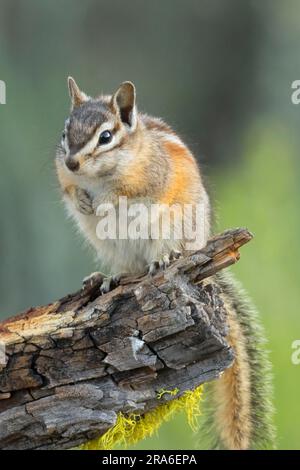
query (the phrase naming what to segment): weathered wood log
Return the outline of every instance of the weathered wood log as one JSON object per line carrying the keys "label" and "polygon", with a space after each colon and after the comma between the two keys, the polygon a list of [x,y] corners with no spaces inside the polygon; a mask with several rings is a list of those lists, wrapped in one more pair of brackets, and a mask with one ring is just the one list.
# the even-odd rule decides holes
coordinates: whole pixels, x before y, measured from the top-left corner
{"label": "weathered wood log", "polygon": [[70,448],[102,434],[115,424],[118,412],[142,414],[173,398],[166,394],[158,401],[157,393],[163,389],[179,389],[177,397],[203,383],[218,377],[233,362],[233,352],[226,342],[226,314],[217,284],[209,276],[237,261],[239,257],[238,249],[253,237],[245,228],[227,231],[211,239],[204,249],[172,263],[169,268],[153,277],[145,276],[123,278],[120,286],[100,297],[98,284],[67,296],[47,306],[36,307],[0,323],[0,342],[5,349],[5,361],[0,367],[0,449],[45,449]]}

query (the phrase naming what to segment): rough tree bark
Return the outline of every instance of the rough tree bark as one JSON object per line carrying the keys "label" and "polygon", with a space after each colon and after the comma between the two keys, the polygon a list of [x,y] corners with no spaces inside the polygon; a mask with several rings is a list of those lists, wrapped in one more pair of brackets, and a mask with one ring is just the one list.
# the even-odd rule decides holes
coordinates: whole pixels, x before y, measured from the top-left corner
{"label": "rough tree bark", "polygon": [[219,288],[210,276],[239,259],[238,249],[253,237],[245,228],[227,231],[211,239],[205,248],[173,263],[169,268],[153,277],[145,276],[122,279],[121,285],[106,295],[99,296],[99,284],[77,292],[46,306],[36,307],[0,323],[0,341],[5,348],[5,361],[0,367],[0,449],[41,449],[70,448],[102,434],[115,424],[117,412],[142,414],[173,398],[166,394],[158,401],[157,393],[163,389],[179,389],[177,397],[203,383],[218,377],[222,371],[232,364],[233,352],[226,342],[226,316]]}

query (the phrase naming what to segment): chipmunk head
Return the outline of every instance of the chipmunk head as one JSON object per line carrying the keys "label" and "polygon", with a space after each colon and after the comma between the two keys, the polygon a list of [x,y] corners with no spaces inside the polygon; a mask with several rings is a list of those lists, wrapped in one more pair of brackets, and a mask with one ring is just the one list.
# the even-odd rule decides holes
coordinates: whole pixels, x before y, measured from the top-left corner
{"label": "chipmunk head", "polygon": [[137,128],[137,114],[135,102],[135,86],[130,82],[124,82],[112,96],[102,96],[98,98],[91,98],[81,91],[73,78],[69,77],[68,84],[71,101],[71,114],[66,121],[59,150],[58,156],[64,163],[67,169],[75,175],[94,178],[99,176],[112,175],[132,158],[129,149]]}

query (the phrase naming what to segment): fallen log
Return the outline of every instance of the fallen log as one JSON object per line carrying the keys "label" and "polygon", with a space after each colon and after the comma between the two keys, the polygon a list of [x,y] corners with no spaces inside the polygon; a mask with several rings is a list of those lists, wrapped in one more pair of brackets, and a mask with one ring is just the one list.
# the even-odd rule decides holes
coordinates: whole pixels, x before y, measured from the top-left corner
{"label": "fallen log", "polygon": [[[214,281],[213,274],[239,260],[238,249],[253,237],[245,228],[227,231],[209,240],[205,248],[175,261],[165,270],[152,277],[148,275],[122,278],[120,286],[102,296],[97,283],[46,306],[36,307],[0,323],[0,346],[5,353],[0,369],[0,449],[58,449],[71,448],[103,434],[115,424],[118,413],[129,414],[133,412],[142,415],[158,406],[164,401],[180,397],[186,391],[217,377],[232,364],[234,354],[226,341],[227,330],[226,315],[218,286]],[[176,396],[159,393],[163,390],[178,390]]]}

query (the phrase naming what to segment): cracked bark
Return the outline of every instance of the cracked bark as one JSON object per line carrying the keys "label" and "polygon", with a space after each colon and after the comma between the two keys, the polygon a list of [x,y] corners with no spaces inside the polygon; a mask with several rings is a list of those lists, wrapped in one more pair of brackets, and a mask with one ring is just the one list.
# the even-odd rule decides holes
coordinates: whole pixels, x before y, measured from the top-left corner
{"label": "cracked bark", "polygon": [[166,270],[152,277],[146,276],[123,278],[120,286],[104,296],[99,296],[99,284],[71,294],[47,306],[36,307],[0,323],[0,342],[5,348],[5,363],[0,366],[0,449],[60,449],[73,447],[102,434],[114,425],[118,412],[143,414],[168,400],[176,398],[165,394],[159,400],[157,395],[160,390],[179,388],[178,396],[202,383],[216,378],[233,362],[233,352],[226,342],[226,312],[223,305],[220,289],[212,275],[239,260],[239,248],[253,237],[246,229],[234,229],[212,238],[204,249],[176,261]]}

